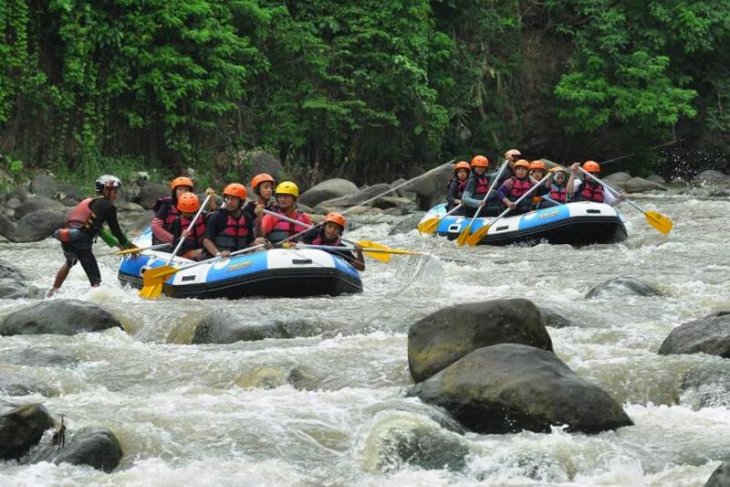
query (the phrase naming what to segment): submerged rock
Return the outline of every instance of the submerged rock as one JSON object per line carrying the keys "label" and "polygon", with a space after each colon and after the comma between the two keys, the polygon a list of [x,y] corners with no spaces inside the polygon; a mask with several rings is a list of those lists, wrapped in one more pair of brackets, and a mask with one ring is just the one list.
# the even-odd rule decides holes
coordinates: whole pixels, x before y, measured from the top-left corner
{"label": "submerged rock", "polygon": [[346,325],[342,323],[303,319],[278,320],[272,319],[264,321],[256,321],[225,310],[211,312],[202,318],[194,330],[192,344],[216,343],[220,344],[233,343],[237,341],[255,341],[270,338],[282,339],[287,338],[316,336],[345,329]]}
{"label": "submerged rock", "polygon": [[84,332],[102,331],[114,327],[122,328],[121,323],[103,308],[87,302],[76,300],[54,300],[45,301],[19,310],[7,316],[0,326],[0,335],[22,335],[49,334],[72,335]]}
{"label": "submerged rock", "polygon": [[99,470],[103,470],[108,473],[113,471],[119,464],[123,456],[121,445],[115,434],[106,428],[92,427],[87,427],[76,432],[54,457],[52,461],[57,464],[62,463],[68,463],[76,465],[87,465]]}
{"label": "submerged rock", "polygon": [[0,394],[8,396],[23,396],[36,393],[46,396],[51,396],[56,394],[49,385],[37,382],[25,377],[15,374],[0,372]]}
{"label": "submerged rock", "polygon": [[715,470],[706,483],[704,487],[730,487],[730,460],[726,460]]}
{"label": "submerged rock", "polygon": [[705,353],[730,359],[730,315],[724,314],[719,316],[704,318],[685,323],[673,329],[660,347],[658,353],[663,355],[670,354],[680,354]]}
{"label": "submerged rock", "polygon": [[552,343],[541,317],[539,309],[530,301],[523,299],[497,300],[459,305],[442,309],[425,317],[410,327],[408,338],[408,356],[410,372],[415,382],[419,382],[442,370],[474,350],[479,348],[502,343],[520,343],[552,351]]}
{"label": "submerged rock", "polygon": [[586,298],[605,297],[615,297],[636,295],[637,296],[657,296],[662,294],[657,289],[637,279],[630,277],[619,277],[611,279],[600,284],[587,293]]}
{"label": "submerged rock", "polygon": [[29,451],[31,447],[39,442],[44,432],[53,427],[53,420],[43,405],[39,404],[26,404],[0,413],[0,459],[6,460],[19,458]]}
{"label": "submerged rock", "polygon": [[40,289],[26,285],[26,278],[19,269],[7,262],[0,260],[0,299],[11,299],[39,297],[42,293]]}
{"label": "submerged rock", "polygon": [[634,424],[621,407],[604,389],[581,378],[555,356],[552,352],[524,345],[509,343],[480,348],[426,380],[416,385],[408,394],[417,396],[427,403],[442,407],[466,427],[476,432],[486,434],[514,433],[524,429],[539,432],[549,432],[552,426],[566,425],[569,432],[596,433]]}

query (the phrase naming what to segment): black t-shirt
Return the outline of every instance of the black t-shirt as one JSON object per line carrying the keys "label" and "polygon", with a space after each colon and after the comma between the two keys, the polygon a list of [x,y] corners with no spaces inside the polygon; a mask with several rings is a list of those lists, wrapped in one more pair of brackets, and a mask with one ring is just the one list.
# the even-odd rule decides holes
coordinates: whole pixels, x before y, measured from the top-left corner
{"label": "black t-shirt", "polygon": [[117,208],[111,201],[105,198],[96,198],[90,203],[90,208],[96,216],[90,230],[93,236],[98,235],[104,223],[107,223],[112,233],[119,241],[123,245],[127,245],[129,242],[119,226],[117,215]]}
{"label": "black t-shirt", "polygon": [[[229,212],[224,209],[220,209],[209,214],[206,221],[206,230],[204,238],[214,241],[217,236],[227,228],[227,223]],[[245,212],[244,214],[248,231],[248,241],[249,243],[254,240],[254,231],[253,222]]]}

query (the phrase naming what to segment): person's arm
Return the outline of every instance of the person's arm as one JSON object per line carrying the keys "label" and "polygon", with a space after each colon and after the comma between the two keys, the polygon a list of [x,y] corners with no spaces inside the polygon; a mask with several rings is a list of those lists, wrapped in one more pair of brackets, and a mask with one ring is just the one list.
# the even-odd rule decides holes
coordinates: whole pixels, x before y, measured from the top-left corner
{"label": "person's arm", "polygon": [[119,247],[120,245],[118,239],[112,235],[110,231],[106,227],[101,227],[99,234],[100,238],[110,247]]}
{"label": "person's arm", "polygon": [[174,236],[164,228],[164,222],[167,217],[167,214],[169,210],[169,204],[162,204],[162,205],[151,221],[151,226],[152,232],[157,239],[164,243],[172,243]]}
{"label": "person's arm", "polygon": [[113,235],[118,241],[122,248],[128,248],[132,245],[120,228],[117,217],[117,208],[112,203],[107,201],[108,205],[103,209],[103,222],[106,222]]}
{"label": "person's arm", "polygon": [[215,191],[211,188],[207,188],[205,192],[206,196],[210,195],[211,196],[207,205],[207,209],[211,211],[215,211],[218,207],[216,195]]}
{"label": "person's arm", "polygon": [[464,192],[462,196],[462,203],[467,206],[471,208],[477,208],[480,206],[482,199],[476,199],[473,197],[473,193],[476,186],[476,181],[474,178],[470,178],[467,182]]}
{"label": "person's arm", "polygon": [[507,196],[511,189],[512,185],[512,181],[513,180],[509,179],[502,184],[497,190],[497,197],[506,207],[515,208],[514,202],[511,201]]}
{"label": "person's arm", "polygon": [[570,200],[581,183],[581,180],[576,177],[578,169],[580,164],[576,162],[571,165],[570,170],[570,174],[568,180],[566,184],[566,200]]}

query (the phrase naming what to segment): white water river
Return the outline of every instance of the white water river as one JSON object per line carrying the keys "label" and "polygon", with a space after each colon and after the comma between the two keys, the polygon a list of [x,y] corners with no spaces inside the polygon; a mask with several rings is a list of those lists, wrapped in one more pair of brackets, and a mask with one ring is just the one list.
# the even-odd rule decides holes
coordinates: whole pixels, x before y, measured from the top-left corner
{"label": "white water river", "polygon": [[[64,413],[70,432],[86,425],[108,427],[119,437],[125,454],[121,464],[111,475],[80,466],[0,462],[0,485],[409,485],[701,486],[721,461],[730,458],[730,397],[720,386],[683,388],[686,373],[729,374],[729,361],[703,354],[660,356],[655,353],[672,328],[715,311],[730,310],[730,253],[727,241],[730,201],[690,193],[637,198],[638,203],[673,218],[674,230],[666,237],[651,227],[642,214],[623,204],[630,239],[621,244],[573,248],[568,246],[504,247],[459,247],[453,242],[416,233],[386,236],[394,217],[371,217],[348,236],[431,253],[436,257],[395,256],[390,264],[368,261],[363,294],[333,298],[217,300],[141,300],[134,290],[121,288],[116,279],[117,260],[103,244],[97,246],[104,285],[91,291],[81,268],[75,268],[57,298],[76,298],[101,305],[122,321],[126,329],[70,336],[0,336],[0,372],[12,372],[48,384],[58,393],[50,397],[36,395],[12,398],[15,403],[42,402],[55,418]],[[426,314],[451,304],[521,296],[561,313],[579,325],[549,330],[556,354],[583,378],[600,384],[622,404],[636,425],[596,435],[569,434],[557,429],[549,434],[465,435],[457,440],[469,451],[463,469],[424,469],[404,462],[382,436],[385,424],[431,424],[418,400],[404,397],[412,383],[407,366],[407,334],[409,326]],[[195,320],[211,310],[225,308],[256,318],[299,318],[344,322],[339,335],[214,345],[188,345]],[[20,268],[33,284],[47,289],[63,259],[56,241],[51,239],[33,244],[0,244],[0,256]],[[633,276],[661,289],[663,296],[584,298],[591,287],[618,276]],[[10,360],[22,350],[60,350],[74,359],[65,364],[31,367]],[[33,304],[33,300],[0,300],[0,319],[16,309]],[[297,389],[286,380],[294,367],[305,374]]]}

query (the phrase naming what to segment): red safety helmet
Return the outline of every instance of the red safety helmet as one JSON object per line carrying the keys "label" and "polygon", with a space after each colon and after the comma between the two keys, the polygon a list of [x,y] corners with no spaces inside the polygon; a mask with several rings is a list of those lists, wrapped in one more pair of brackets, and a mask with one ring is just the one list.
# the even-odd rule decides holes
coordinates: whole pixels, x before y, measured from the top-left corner
{"label": "red safety helmet", "polygon": [[489,165],[489,161],[485,156],[481,155],[477,155],[472,158],[471,163],[471,167],[473,168],[480,167],[487,168]]}
{"label": "red safety helmet", "polygon": [[341,213],[331,212],[326,215],[324,222],[330,222],[334,223],[338,225],[344,229],[346,225],[346,219]]}
{"label": "red safety helmet", "polygon": [[254,176],[251,181],[251,187],[256,193],[258,185],[264,182],[269,182],[274,183],[274,178],[270,174],[266,173],[261,173]]}
{"label": "red safety helmet", "polygon": [[231,196],[238,197],[243,202],[247,197],[247,191],[245,187],[241,184],[237,183],[231,183],[226,186],[223,192],[223,196]]}
{"label": "red safety helmet", "polygon": [[178,199],[177,205],[177,209],[181,212],[186,213],[193,213],[198,211],[200,207],[199,197],[194,193],[190,192],[186,192],[181,195]]}
{"label": "red safety helmet", "polygon": [[171,181],[170,186],[171,190],[175,190],[178,187],[183,186],[187,186],[191,188],[191,189],[194,188],[194,184],[192,180],[191,179],[187,177],[182,176],[176,178]]}
{"label": "red safety helmet", "polygon": [[598,163],[594,161],[590,160],[584,163],[582,167],[584,171],[589,172],[594,172],[599,173],[600,171],[600,167]]}

